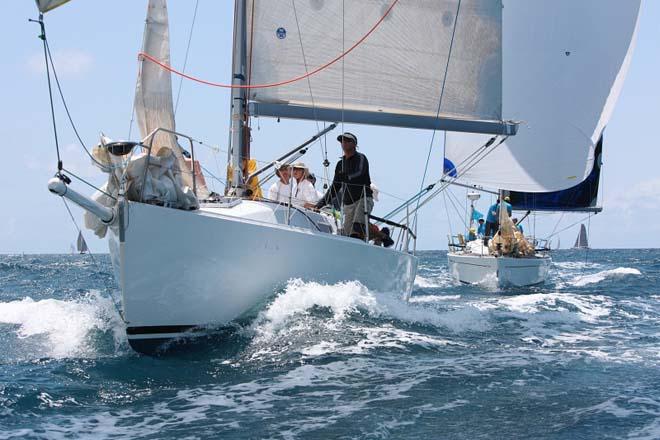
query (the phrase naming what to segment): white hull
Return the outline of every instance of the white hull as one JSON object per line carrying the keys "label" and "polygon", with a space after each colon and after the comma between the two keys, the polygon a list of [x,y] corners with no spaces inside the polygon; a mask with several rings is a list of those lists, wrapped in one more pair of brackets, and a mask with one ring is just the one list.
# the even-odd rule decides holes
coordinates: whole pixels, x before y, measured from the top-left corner
{"label": "white hull", "polygon": [[371,290],[411,294],[418,261],[413,255],[364,243],[355,239],[279,224],[265,204],[246,201],[236,207],[206,208],[195,211],[185,211],[129,202],[124,209],[124,234],[117,231],[110,236],[110,251],[120,285],[129,341],[136,350],[146,351],[195,327],[226,324],[253,311],[278,289],[294,278],[325,283],[358,280]]}
{"label": "white hull", "polygon": [[449,270],[453,277],[460,282],[470,284],[487,284],[494,282],[500,287],[521,287],[543,283],[547,278],[551,262],[550,256],[538,256],[527,258],[495,257],[488,255],[480,255],[457,253],[448,253]]}

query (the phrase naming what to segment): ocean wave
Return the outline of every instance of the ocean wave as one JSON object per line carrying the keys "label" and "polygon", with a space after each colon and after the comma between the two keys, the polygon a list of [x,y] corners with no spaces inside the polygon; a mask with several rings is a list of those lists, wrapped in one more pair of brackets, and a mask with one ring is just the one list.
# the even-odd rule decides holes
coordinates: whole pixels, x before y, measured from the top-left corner
{"label": "ocean wave", "polygon": [[416,279],[415,277],[414,285],[419,288],[443,288],[448,287],[453,285],[453,281],[448,273],[438,276],[424,276],[417,274]]}
{"label": "ocean wave", "polygon": [[610,278],[618,278],[630,275],[634,275],[638,276],[642,274],[637,268],[619,267],[614,269],[604,270],[593,274],[581,275],[575,277],[567,284],[577,287],[582,287],[591,284],[595,284]]}
{"label": "ocean wave", "polygon": [[17,355],[23,356],[60,358],[73,357],[87,357],[97,354],[90,340],[91,333],[95,331],[112,333],[116,347],[123,345],[123,327],[119,316],[110,298],[102,296],[95,290],[78,299],[72,300],[44,299],[36,301],[30,297],[8,302],[0,302],[0,324],[13,325],[13,330],[20,344],[22,341],[24,346],[19,348]]}
{"label": "ocean wave", "polygon": [[250,328],[254,336],[248,358],[254,360],[296,351],[306,356],[318,356],[330,353],[360,353],[378,348],[400,349],[415,346],[428,349],[455,343],[427,331],[407,328],[411,326],[425,326],[447,330],[455,334],[466,332],[480,332],[490,328],[487,314],[472,306],[449,309],[438,309],[433,302],[407,302],[399,295],[373,292],[358,282],[346,282],[329,285],[293,280],[255,319]]}

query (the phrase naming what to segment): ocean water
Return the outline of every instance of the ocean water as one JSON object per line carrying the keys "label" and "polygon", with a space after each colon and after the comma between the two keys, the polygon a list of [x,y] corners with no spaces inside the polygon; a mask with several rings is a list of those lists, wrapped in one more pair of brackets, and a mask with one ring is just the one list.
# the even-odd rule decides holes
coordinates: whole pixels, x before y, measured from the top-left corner
{"label": "ocean water", "polygon": [[363,438],[367,439],[410,438],[659,439],[660,427],[660,250],[557,251],[549,283],[532,289],[499,290],[487,282],[482,286],[456,285],[448,275],[445,252],[422,252],[414,296],[405,303],[397,292],[371,292],[355,281],[330,286],[291,281],[284,291],[273,292],[270,300],[253,319],[184,350],[157,358],[135,354],[127,345],[121,321],[107,287],[113,285],[108,256],[97,256],[98,266],[86,256],[54,255],[0,256],[0,438],[151,438],[155,439],[236,438]]}

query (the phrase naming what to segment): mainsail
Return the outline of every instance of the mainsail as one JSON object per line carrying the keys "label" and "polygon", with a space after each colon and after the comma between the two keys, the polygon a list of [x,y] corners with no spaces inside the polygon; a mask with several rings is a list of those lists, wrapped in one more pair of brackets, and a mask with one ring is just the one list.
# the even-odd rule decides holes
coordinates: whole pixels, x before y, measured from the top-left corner
{"label": "mainsail", "polygon": [[[353,48],[345,57],[306,79],[275,87],[250,89],[248,97],[251,102],[251,113],[261,115],[421,128],[436,128],[485,133],[509,132],[515,125],[501,122],[501,60],[502,5],[500,0],[403,0],[397,2],[380,0],[345,1],[337,0],[247,0],[247,24],[248,84],[273,84],[303,75]],[[385,16],[373,33],[368,32]]]}
{"label": "mainsail", "polygon": [[77,239],[77,251],[82,254],[88,252],[89,250],[85,240],[84,239],[81,232],[79,232]]}
{"label": "mainsail", "polygon": [[596,146],[609,119],[625,79],[634,45],[641,0],[556,0],[551,3],[522,0],[505,0],[503,24],[503,113],[505,117],[522,121],[517,134],[498,147],[480,163],[470,169],[463,169],[462,164],[488,137],[448,132],[445,151],[446,169],[459,175],[464,182],[489,188],[530,192],[556,191],[572,187],[588,178],[597,159]]}
{"label": "mainsail", "polygon": [[589,248],[587,236],[587,232],[586,228],[584,224],[581,224],[580,229],[580,231],[574,245],[574,248],[581,249],[585,249]]}

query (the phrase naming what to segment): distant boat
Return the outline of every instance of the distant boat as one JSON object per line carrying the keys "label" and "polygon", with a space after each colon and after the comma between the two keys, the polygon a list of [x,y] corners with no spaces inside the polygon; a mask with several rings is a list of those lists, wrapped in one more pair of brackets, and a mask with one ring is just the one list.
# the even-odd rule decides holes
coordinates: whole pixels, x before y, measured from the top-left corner
{"label": "distant boat", "polygon": [[576,241],[573,247],[575,249],[589,249],[589,247],[586,228],[584,224],[581,224],[580,231],[576,239]]}
{"label": "distant boat", "polygon": [[77,250],[80,254],[84,254],[89,252],[88,246],[87,245],[81,232],[80,231],[77,240]]}

